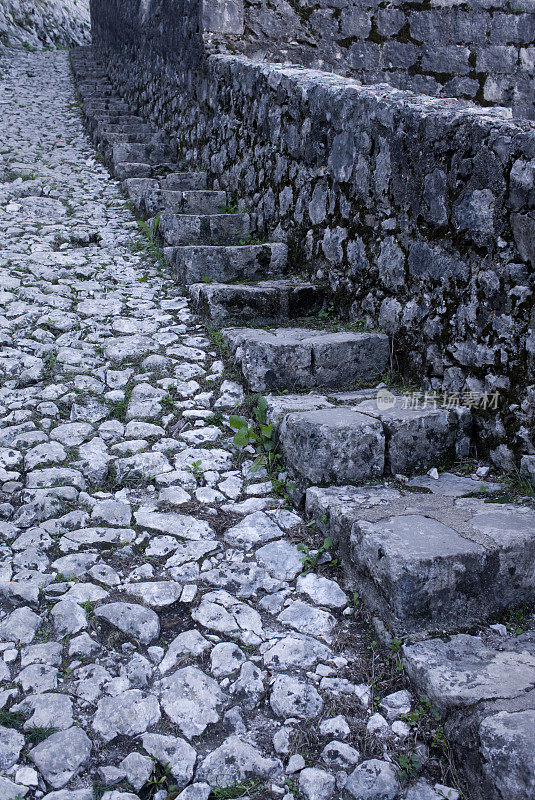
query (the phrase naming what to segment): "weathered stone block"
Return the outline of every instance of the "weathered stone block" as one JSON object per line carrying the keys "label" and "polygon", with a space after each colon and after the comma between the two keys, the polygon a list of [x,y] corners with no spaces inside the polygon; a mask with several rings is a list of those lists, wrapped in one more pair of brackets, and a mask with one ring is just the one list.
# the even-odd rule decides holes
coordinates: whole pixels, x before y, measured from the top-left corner
{"label": "weathered stone block", "polygon": [[258,280],[270,277],[279,277],[284,273],[287,263],[287,248],[285,244],[272,243],[260,245],[226,246],[208,246],[196,245],[163,248],[165,255],[176,275],[179,282],[185,285],[196,283],[205,279],[217,281]]}
{"label": "weathered stone block", "polygon": [[435,639],[403,646],[403,658],[406,669],[417,690],[428,698],[440,709],[449,710],[495,699],[512,699],[535,689],[535,654],[526,652],[515,652],[511,650],[494,650],[486,646],[481,638],[460,633],[447,640]]}
{"label": "weathered stone block", "polygon": [[202,0],[202,27],[204,31],[208,33],[229,34],[243,34],[244,26],[244,13],[243,0]]}
{"label": "weathered stone block", "polygon": [[504,711],[485,717],[479,728],[480,748],[483,763],[483,769],[489,783],[494,784],[500,796],[509,800],[524,800],[535,795],[535,708],[517,711]]}
{"label": "weathered stone block", "polygon": [[377,379],[389,364],[389,340],[384,334],[364,333],[329,333],[302,328],[281,328],[268,331],[243,328],[233,328],[222,332],[252,391],[263,391],[275,389],[310,388],[325,386],[335,388],[342,388],[358,381]]}
{"label": "weathered stone block", "polygon": [[467,409],[452,410],[429,407],[404,407],[404,398],[391,396],[390,401],[395,404],[390,408],[381,408],[376,400],[368,400],[354,407],[362,413],[368,413],[381,420],[384,426],[388,444],[386,467],[392,474],[415,474],[423,472],[461,454],[467,454],[471,416]]}
{"label": "weathered stone block", "polygon": [[431,72],[461,75],[467,74],[470,70],[470,65],[469,60],[470,52],[467,47],[456,45],[436,45],[427,49],[422,58],[422,69]]}
{"label": "weathered stone block", "polygon": [[240,239],[250,234],[250,218],[248,214],[212,214],[208,215],[180,214],[170,211],[163,211],[160,216],[158,231],[165,243],[171,246],[198,245],[215,245],[230,244],[237,245]]}
{"label": "weathered stone block", "polygon": [[183,214],[216,214],[226,204],[226,192],[205,190],[195,191],[185,191],[162,189],[149,189],[141,195],[141,212],[147,216],[154,216],[164,209]]}
{"label": "weathered stone block", "polygon": [[280,280],[282,281],[263,281],[256,285],[215,283],[209,284],[194,284],[190,289],[190,296],[196,309],[199,313],[220,324],[228,324],[232,322],[249,322],[257,324],[270,324],[286,321],[301,316],[314,315],[321,311],[326,294],[322,289],[311,283]]}
{"label": "weathered stone block", "polygon": [[330,409],[292,413],[285,417],[280,427],[279,435],[285,460],[291,472],[308,484],[335,484],[358,483],[381,476],[384,468],[385,442],[382,426],[379,421],[348,408]]}

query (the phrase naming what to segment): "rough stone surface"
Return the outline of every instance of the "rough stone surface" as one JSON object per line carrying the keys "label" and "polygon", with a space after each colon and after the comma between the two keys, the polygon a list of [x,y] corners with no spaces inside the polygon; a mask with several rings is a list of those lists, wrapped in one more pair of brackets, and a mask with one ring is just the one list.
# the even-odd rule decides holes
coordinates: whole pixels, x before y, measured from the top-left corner
{"label": "rough stone surface", "polygon": [[[129,208],[83,134],[64,52],[5,51],[0,56],[0,141],[6,162],[0,173],[0,496],[0,652],[1,708],[21,731],[3,725],[0,738],[1,798],[30,795],[55,800],[89,800],[95,779],[109,786],[103,800],[135,800],[134,785],[142,796],[153,757],[169,773],[162,791],[178,784],[179,800],[206,800],[220,781],[259,779],[273,798],[288,795],[284,769],[304,796],[335,799],[362,760],[356,738],[373,718],[366,630],[352,608],[352,584],[340,584],[328,556],[320,557],[310,576],[302,576],[298,542],[312,543],[299,514],[288,510],[264,473],[251,477],[252,452],[236,453],[227,414],[240,391],[224,382],[229,377],[220,354],[169,273],[154,263]],[[140,118],[114,91],[90,50],[71,54],[89,134],[117,177],[154,182],[157,192],[207,191],[207,173],[174,172],[179,154],[161,127]],[[503,727],[484,722],[503,712],[518,714],[530,693],[530,633],[514,636],[503,626],[480,633],[489,666],[476,658],[479,692],[492,693],[492,674],[506,674],[510,698],[480,699],[480,717],[466,716],[475,756],[484,764],[483,740],[490,764],[502,758]],[[412,513],[418,497],[430,498],[454,519],[452,508],[472,519],[477,537],[509,547],[511,568],[530,541],[528,518],[517,503],[479,509],[462,492],[422,495],[378,485],[361,490],[380,512],[384,503],[398,503],[385,517]],[[323,185],[312,186],[313,198],[282,197],[297,218],[303,209],[319,221],[331,202]],[[400,748],[399,718],[387,736],[367,730],[370,748],[387,758]],[[293,412],[362,400],[362,394],[344,392],[345,398],[301,397]],[[472,225],[488,222],[489,196],[480,193],[462,206]],[[321,738],[309,763],[291,749],[300,727]],[[342,231],[331,231],[321,251],[332,260],[350,244]],[[443,652],[441,691],[458,694],[448,652]],[[527,782],[513,746],[508,755],[513,787]],[[337,501],[337,513],[349,515],[359,505],[346,491]],[[56,728],[40,743],[19,748],[22,739]],[[524,754],[521,718],[511,739]],[[270,268],[263,245],[255,268]],[[400,714],[405,705],[390,698],[388,707]],[[462,707],[450,711],[455,728]],[[199,270],[207,252],[195,253]],[[466,223],[455,215],[461,237]],[[188,196],[187,203],[214,200]],[[421,780],[433,784],[425,766]],[[516,168],[511,183],[524,180]],[[401,263],[390,250],[388,264]],[[280,394],[279,409],[291,400]],[[456,354],[467,362],[471,350]]]}

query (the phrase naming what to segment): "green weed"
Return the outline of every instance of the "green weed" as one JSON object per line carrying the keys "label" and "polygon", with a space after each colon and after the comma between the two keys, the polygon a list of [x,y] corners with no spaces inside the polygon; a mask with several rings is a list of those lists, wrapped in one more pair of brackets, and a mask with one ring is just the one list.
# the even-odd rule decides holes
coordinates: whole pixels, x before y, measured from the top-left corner
{"label": "green weed", "polygon": [[251,475],[265,467],[270,476],[277,474],[280,463],[280,456],[277,452],[277,446],[274,436],[274,425],[266,423],[267,401],[262,395],[258,400],[257,405],[253,412],[255,421],[252,427],[246,418],[238,415],[230,415],[229,424],[236,432],[233,438],[234,445],[240,450],[251,444],[256,452],[256,457],[250,469]]}
{"label": "green weed", "polygon": [[[302,575],[306,575],[314,570],[317,566],[322,556],[329,551],[333,544],[333,541],[331,537],[326,537],[321,545],[314,554],[308,545],[302,542],[297,544],[297,549],[303,554],[301,558],[302,564],[303,564]],[[332,559],[328,562],[330,566],[334,566],[338,563],[336,559]]]}
{"label": "green weed", "polygon": [[36,745],[45,740],[51,735],[56,732],[57,732],[57,728],[51,727],[45,727],[33,726],[25,732],[26,737],[29,743]]}

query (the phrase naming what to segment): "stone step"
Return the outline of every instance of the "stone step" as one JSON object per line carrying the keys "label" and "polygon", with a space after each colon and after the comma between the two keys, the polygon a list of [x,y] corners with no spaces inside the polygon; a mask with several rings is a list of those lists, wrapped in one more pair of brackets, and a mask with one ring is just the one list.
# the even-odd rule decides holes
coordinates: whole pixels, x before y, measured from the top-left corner
{"label": "stone step", "polygon": [[207,181],[206,173],[202,172],[195,173],[183,172],[173,172],[161,178],[128,178],[123,181],[123,189],[138,208],[141,204],[143,196],[149,192],[162,190],[167,191],[178,191],[187,192],[201,190],[205,189]]}
{"label": "stone step", "polygon": [[191,285],[189,293],[196,312],[219,325],[242,322],[253,322],[260,325],[286,321],[308,315],[315,315],[320,312],[329,294],[327,288],[302,280],[262,281],[256,284],[203,283]]}
{"label": "stone step", "polygon": [[388,336],[376,333],[332,333],[304,328],[279,328],[270,330],[243,328],[224,329],[223,335],[251,390],[257,392],[276,390],[309,389],[318,387],[343,388],[359,382],[379,381],[382,373],[388,369],[390,356]]}
{"label": "stone step", "polygon": [[280,243],[266,243],[261,245],[201,246],[169,247],[164,248],[164,254],[180,284],[188,285],[205,280],[225,281],[256,280],[267,275],[277,277],[283,275],[287,265],[287,245]]}
{"label": "stone step", "polygon": [[142,124],[129,124],[123,126],[119,125],[115,126],[104,125],[98,125],[93,132],[93,140],[96,145],[102,143],[111,146],[122,143],[143,143],[153,132],[150,127]]}
{"label": "stone step", "polygon": [[169,191],[179,191],[188,192],[206,189],[207,179],[207,175],[203,172],[172,172],[161,178],[130,178],[123,181],[123,187],[130,198],[135,201],[148,192],[160,190]]}
{"label": "stone step", "polygon": [[113,165],[128,163],[147,163],[151,164],[168,162],[172,162],[177,156],[177,148],[167,139],[163,139],[157,135],[152,140],[145,143],[117,144],[112,147],[111,160]]}
{"label": "stone step", "polygon": [[112,148],[116,145],[123,144],[145,144],[152,134],[151,129],[147,129],[129,133],[124,132],[112,133],[107,134],[98,138],[94,135],[93,139],[94,143],[102,148],[111,152]]}
{"label": "stone step", "polygon": [[473,788],[476,800],[532,800],[535,794],[535,633],[531,630],[516,636],[506,633],[505,637],[487,628],[476,635],[459,634],[446,640],[441,638],[405,645],[402,650],[403,664],[416,690],[442,712],[448,739],[463,767],[467,786]]}
{"label": "stone step", "polygon": [[218,214],[219,210],[225,205],[227,198],[226,192],[222,191],[201,190],[185,191],[162,189],[150,189],[139,195],[139,210],[145,216],[153,216],[166,209],[175,213],[191,215],[196,214],[203,215]]}
{"label": "stone step", "polygon": [[77,85],[79,95],[84,99],[97,99],[114,96],[115,94],[113,87],[110,83],[100,82],[102,83],[92,82],[86,82],[80,81]]}
{"label": "stone step", "polygon": [[147,163],[125,162],[117,164],[113,167],[113,174],[118,180],[123,181],[133,178],[150,178],[155,180],[159,180],[164,178],[166,174],[173,172],[176,168],[176,162],[162,162]]}
{"label": "stone step", "polygon": [[446,473],[428,493],[421,493],[427,487],[425,479],[414,479],[411,486],[381,485],[360,487],[348,486],[323,488],[311,487],[306,492],[306,512],[336,544],[349,587],[357,591],[369,610],[398,635],[457,629],[490,619],[508,608],[531,603],[535,600],[535,510],[518,504],[495,504],[486,502],[487,490],[498,488],[470,478]]}
{"label": "stone step", "polygon": [[281,450],[289,470],[296,483],[296,497],[300,498],[306,487],[314,484],[331,485],[359,484],[386,475],[413,475],[467,455],[470,447],[471,415],[465,407],[450,409],[415,406],[411,397],[411,407],[405,407],[406,398],[396,397],[394,407],[384,409],[384,396],[364,400],[358,392],[323,396],[315,395],[307,396],[304,408],[302,396],[297,396],[298,402],[297,408],[292,395],[268,398],[268,416],[278,425]]}
{"label": "stone step", "polygon": [[86,118],[96,120],[105,119],[109,117],[117,117],[121,115],[131,115],[132,111],[127,104],[112,97],[113,98],[103,99],[99,101],[93,101],[87,100],[83,101],[83,108]]}
{"label": "stone step", "polygon": [[183,191],[204,190],[207,188],[207,172],[199,171],[197,172],[175,172],[168,175],[159,183],[162,189]]}
{"label": "stone step", "polygon": [[[213,245],[238,244],[240,240],[250,235],[250,216],[244,213],[232,214],[180,214],[170,211],[165,211],[160,214],[159,231],[165,244],[171,246],[198,245]],[[202,273],[197,279],[202,280]]]}

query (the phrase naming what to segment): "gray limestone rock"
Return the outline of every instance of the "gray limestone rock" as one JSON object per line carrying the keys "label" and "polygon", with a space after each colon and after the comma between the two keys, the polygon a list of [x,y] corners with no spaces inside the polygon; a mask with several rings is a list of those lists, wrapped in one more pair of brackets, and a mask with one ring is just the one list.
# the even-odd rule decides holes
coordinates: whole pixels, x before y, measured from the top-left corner
{"label": "gray limestone rock", "polygon": [[264,635],[261,618],[258,612],[249,605],[238,600],[225,591],[206,592],[197,610],[192,612],[192,618],[209,629],[229,635],[234,635],[248,644],[259,644]]}
{"label": "gray limestone rock", "polygon": [[350,774],[345,785],[346,791],[357,800],[393,800],[398,796],[399,786],[396,776],[396,770],[392,764],[376,759],[372,759],[363,762]]}
{"label": "gray limestone rock", "polygon": [[41,624],[41,618],[27,607],[21,607],[12,612],[0,622],[0,636],[3,640],[26,644],[30,643],[33,639],[37,630]]}
{"label": "gray limestone rock", "polygon": [[17,763],[20,754],[25,742],[24,737],[14,729],[0,726],[0,769],[5,770],[9,770],[13,765]]}
{"label": "gray limestone rock", "polygon": [[145,695],[140,689],[130,689],[111,697],[104,697],[99,701],[92,725],[93,729],[107,742],[111,741],[118,735],[133,736],[144,733],[152,725],[158,722],[161,715],[158,701],[154,695]]}
{"label": "gray limestone rock", "polygon": [[178,670],[167,678],[163,678],[161,684],[161,702],[164,710],[168,716],[180,729],[188,739],[202,734],[208,725],[219,721],[221,713],[227,702],[227,697],[220,689],[218,683],[197,668],[190,666]]}
{"label": "gray limestone rock", "polygon": [[332,656],[331,649],[311,636],[291,634],[280,639],[268,641],[261,649],[265,666],[285,668],[290,667],[303,667],[308,668],[314,666],[318,661],[329,660]]}
{"label": "gray limestone rock", "polygon": [[301,633],[305,634],[309,634],[329,641],[335,625],[335,618],[329,613],[312,605],[299,600],[294,600],[276,617],[279,621],[291,626]]}
{"label": "gray limestone rock", "polygon": [[210,671],[215,678],[220,678],[228,676],[238,672],[246,658],[242,650],[236,645],[230,642],[223,642],[216,645],[212,650],[210,657]]}
{"label": "gray limestone rock", "polygon": [[260,564],[272,575],[276,578],[283,581],[292,581],[303,568],[302,555],[296,546],[284,540],[281,539],[271,542],[258,549],[255,553],[255,557]]}
{"label": "gray limestone rock", "polygon": [[124,772],[129,783],[138,791],[146,784],[153,771],[154,763],[152,759],[139,753],[131,753],[121,761],[119,766]]}
{"label": "gray limestone rock", "polygon": [[58,789],[66,785],[73,777],[77,775],[81,767],[88,761],[92,747],[91,741],[81,728],[73,727],[66,730],[54,733],[35,747],[29,753],[29,757],[34,763],[45,779],[52,787]]}
{"label": "gray limestone rock", "polygon": [[115,602],[100,606],[95,612],[95,617],[102,619],[122,631],[125,635],[133,637],[143,644],[148,644],[159,636],[160,626],[158,616],[155,612],[140,605],[132,603]]}
{"label": "gray limestone rock", "polygon": [[12,800],[19,796],[25,797],[29,790],[29,788],[16,783],[5,777],[0,776],[0,800]]}
{"label": "gray limestone rock", "polygon": [[427,697],[440,709],[449,709],[471,705],[483,700],[516,697],[535,688],[535,654],[503,650],[493,650],[486,646],[481,638],[459,633],[446,641],[435,639],[403,646],[403,654],[405,667],[418,692]]}
{"label": "gray limestone rock", "polygon": [[336,484],[359,483],[382,475],[385,462],[385,440],[382,426],[379,421],[351,409],[337,408],[314,411],[290,413],[284,417],[279,433],[283,454],[291,472],[309,484]]}
{"label": "gray limestone rock", "polygon": [[299,775],[299,789],[301,793],[306,800],[331,800],[334,794],[336,786],[335,777],[327,772],[317,768],[304,768]]}
{"label": "gray limestone rock", "polygon": [[252,778],[268,778],[272,780],[282,772],[282,766],[280,760],[266,758],[256,747],[236,736],[230,736],[216,749],[206,757],[198,769],[196,775],[197,780],[205,781],[211,786],[227,787],[233,785],[237,779],[244,782]]}
{"label": "gray limestone rock", "polygon": [[320,712],[323,706],[323,702],[320,696],[312,684],[297,679],[287,675],[278,675],[273,682],[270,698],[271,706],[276,715],[282,718],[296,717],[300,719],[308,719],[316,717]]}
{"label": "gray limestone rock", "polygon": [[495,786],[500,796],[509,800],[523,800],[535,794],[535,738],[533,734],[535,727],[535,711],[530,709],[522,711],[502,711],[484,718],[479,728],[480,750],[483,762],[483,769],[490,784]]}
{"label": "gray limestone rock", "polygon": [[171,642],[166,653],[159,665],[160,672],[164,674],[174,667],[182,659],[186,660],[194,656],[202,656],[211,646],[210,642],[202,636],[199,631],[192,629],[181,633]]}
{"label": "gray limestone rock", "polygon": [[298,577],[296,587],[298,592],[306,594],[311,600],[319,605],[325,606],[331,608],[344,608],[347,604],[347,597],[345,593],[335,581],[316,575],[313,571],[306,575]]}
{"label": "gray limestone rock", "polygon": [[195,749],[184,740],[176,737],[154,733],[147,733],[142,736],[143,749],[163,766],[167,765],[180,789],[192,779],[197,756]]}
{"label": "gray limestone rock", "polygon": [[264,511],[258,511],[247,515],[237,524],[227,529],[224,534],[225,541],[232,546],[241,546],[249,550],[253,545],[262,544],[281,537],[281,530],[269,516]]}
{"label": "gray limestone rock", "polygon": [[73,600],[64,599],[55,604],[50,612],[55,629],[60,637],[77,633],[87,627],[87,617],[84,609]]}

